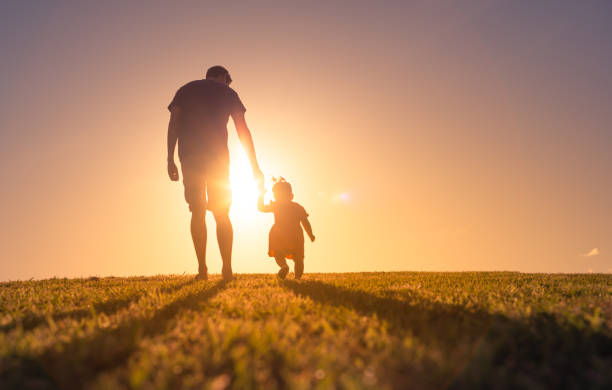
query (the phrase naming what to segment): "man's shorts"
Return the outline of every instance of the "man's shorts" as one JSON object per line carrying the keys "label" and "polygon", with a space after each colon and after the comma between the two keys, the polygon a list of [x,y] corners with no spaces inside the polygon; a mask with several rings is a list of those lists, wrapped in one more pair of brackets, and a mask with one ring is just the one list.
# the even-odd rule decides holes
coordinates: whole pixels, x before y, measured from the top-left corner
{"label": "man's shorts", "polygon": [[228,212],[230,207],[232,198],[229,177],[229,163],[228,159],[223,158],[215,161],[200,162],[196,163],[192,162],[181,162],[181,167],[185,192],[185,198],[189,206],[190,211],[203,210],[210,209],[213,213],[220,212]]}

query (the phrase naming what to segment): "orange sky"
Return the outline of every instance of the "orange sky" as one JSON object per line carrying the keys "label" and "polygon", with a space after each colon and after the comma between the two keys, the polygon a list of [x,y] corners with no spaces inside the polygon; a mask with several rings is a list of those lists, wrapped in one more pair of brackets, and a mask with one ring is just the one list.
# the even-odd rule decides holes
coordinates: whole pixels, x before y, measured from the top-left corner
{"label": "orange sky", "polygon": [[[2,203],[0,280],[99,275],[142,275],[196,272],[197,264],[189,235],[189,214],[180,183],[170,183],[165,172],[165,138],[169,115],[166,107],[179,85],[201,77],[208,66],[221,63],[231,71],[234,88],[242,98],[264,174],[285,176],[294,186],[295,199],[309,211],[317,243],[306,243],[306,272],[405,270],[516,270],[528,272],[611,272],[611,198],[612,96],[609,3],[594,3],[582,6],[562,1],[553,9],[529,2],[482,2],[455,8],[425,3],[390,2],[373,9],[367,1],[291,5],[264,1],[253,5],[179,8],[162,2],[147,6],[109,2],[85,5],[3,3],[0,14],[2,61],[0,103]],[[244,196],[236,199],[232,214],[235,229],[234,268],[236,272],[274,272],[277,266],[265,255],[272,216],[257,213]],[[230,146],[235,176],[247,168],[230,121]],[[220,272],[220,260],[213,234],[208,248],[210,272]]]}

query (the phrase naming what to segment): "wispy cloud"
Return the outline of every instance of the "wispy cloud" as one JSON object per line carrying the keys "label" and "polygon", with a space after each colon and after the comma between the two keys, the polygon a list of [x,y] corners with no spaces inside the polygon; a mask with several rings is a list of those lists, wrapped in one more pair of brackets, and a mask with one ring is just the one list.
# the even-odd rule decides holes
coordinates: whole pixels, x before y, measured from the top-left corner
{"label": "wispy cloud", "polygon": [[591,257],[596,256],[600,254],[600,252],[598,248],[593,248],[592,250],[585,254],[581,254],[581,256],[586,257]]}

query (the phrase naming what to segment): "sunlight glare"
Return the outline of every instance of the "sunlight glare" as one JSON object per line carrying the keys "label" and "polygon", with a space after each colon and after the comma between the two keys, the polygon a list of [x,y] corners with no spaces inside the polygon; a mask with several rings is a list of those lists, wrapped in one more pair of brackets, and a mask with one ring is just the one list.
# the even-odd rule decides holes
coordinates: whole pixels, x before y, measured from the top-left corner
{"label": "sunlight glare", "polygon": [[232,193],[232,210],[236,211],[236,215],[252,215],[257,212],[256,207],[258,195],[257,185],[253,177],[251,168],[247,157],[243,150],[237,150],[233,153],[232,162],[230,166],[230,181]]}

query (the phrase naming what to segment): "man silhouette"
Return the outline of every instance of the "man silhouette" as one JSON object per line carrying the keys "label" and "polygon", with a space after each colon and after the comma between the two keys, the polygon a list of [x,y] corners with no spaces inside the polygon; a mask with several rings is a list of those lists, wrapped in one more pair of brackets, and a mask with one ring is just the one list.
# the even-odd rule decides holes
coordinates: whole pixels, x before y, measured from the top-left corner
{"label": "man silhouette", "polygon": [[178,152],[183,178],[185,198],[192,214],[191,221],[191,234],[199,266],[197,280],[206,280],[208,276],[206,261],[206,246],[207,236],[205,217],[207,208],[213,213],[216,223],[217,239],[223,263],[222,274],[225,281],[233,280],[231,261],[233,238],[233,229],[229,216],[231,193],[229,182],[229,160],[227,122],[232,117],[241,143],[250,161],[254,176],[259,185],[263,187],[263,175],[257,162],[253,141],[244,116],[246,110],[237,93],[228,86],[232,80],[228,71],[223,66],[213,66],[206,71],[206,79],[189,82],[178,90],[168,108],[170,112],[167,142],[168,160],[168,175],[172,181],[179,181],[178,169],[174,161],[174,151],[178,139]]}

